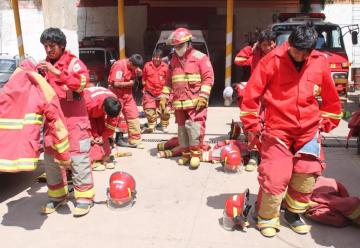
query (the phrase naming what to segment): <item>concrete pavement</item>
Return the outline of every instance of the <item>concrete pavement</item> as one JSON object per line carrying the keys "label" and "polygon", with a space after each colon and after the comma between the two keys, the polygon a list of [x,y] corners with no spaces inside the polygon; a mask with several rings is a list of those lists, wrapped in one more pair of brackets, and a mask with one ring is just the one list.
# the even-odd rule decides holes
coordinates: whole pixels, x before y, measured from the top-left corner
{"label": "concrete pavement", "polygon": [[[238,231],[225,231],[220,225],[225,199],[231,194],[243,192],[246,188],[250,189],[252,203],[256,200],[258,186],[255,172],[232,175],[222,173],[219,164],[202,163],[199,169],[195,171],[177,165],[175,159],[157,159],[155,140],[172,138],[176,132],[176,127],[172,118],[168,134],[143,134],[145,150],[128,149],[133,152],[133,157],[119,158],[116,170],[126,171],[135,177],[138,194],[137,201],[133,208],[121,211],[112,211],[103,204],[109,177],[114,170],[94,173],[96,188],[96,204],[88,215],[77,219],[72,217],[71,211],[74,207],[72,202],[57,212],[48,216],[39,215],[39,208],[47,200],[46,185],[35,182],[36,176],[41,173],[41,169],[30,173],[0,174],[0,210],[1,222],[0,227],[1,247],[34,247],[38,248],[47,247],[122,247],[135,248],[140,247],[193,248],[214,247],[219,248],[242,247],[332,247],[351,248],[359,246],[359,229],[354,227],[335,228],[307,221],[312,227],[311,232],[303,236],[293,233],[289,228],[282,226],[281,231],[277,237],[271,239],[265,238],[254,228],[254,222],[246,232]],[[328,147],[325,151],[328,167],[324,175],[336,178],[347,187],[351,195],[360,197],[360,156],[356,154],[356,148]],[[238,120],[239,112],[237,108],[214,107],[209,109],[206,140],[215,141],[224,138],[229,129],[231,118]],[[329,140],[343,139],[347,134],[346,122],[342,122],[340,128],[325,137]]]}

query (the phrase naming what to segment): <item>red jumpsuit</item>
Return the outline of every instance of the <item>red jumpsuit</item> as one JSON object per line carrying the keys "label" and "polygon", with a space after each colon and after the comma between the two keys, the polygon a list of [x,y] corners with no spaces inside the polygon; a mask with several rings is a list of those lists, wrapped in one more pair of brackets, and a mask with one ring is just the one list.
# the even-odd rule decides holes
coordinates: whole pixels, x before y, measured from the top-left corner
{"label": "red jumpsuit", "polygon": [[256,66],[260,60],[263,56],[263,55],[261,51],[258,47],[253,51],[253,48],[250,46],[246,46],[238,52],[234,60],[234,63],[239,66],[250,66],[251,70],[251,74],[254,71]]}
{"label": "red jumpsuit", "polygon": [[60,107],[59,101],[54,91],[49,85],[43,77],[33,71],[27,71],[19,68],[13,74],[0,93],[0,144],[2,148],[0,151],[0,172],[15,172],[36,170],[39,160],[41,146],[40,141],[40,132],[44,120],[46,124],[44,129],[45,143],[46,148],[52,150],[55,158],[59,164],[70,159],[69,148],[68,133],[64,124],[64,117]]}
{"label": "red jumpsuit", "polygon": [[[321,149],[319,130],[328,132],[337,126],[341,118],[341,112],[340,103],[325,56],[314,49],[298,72],[288,54],[289,43],[285,43],[268,54],[260,61],[250,79],[246,88],[244,97],[241,107],[241,119],[246,130],[255,133],[262,132],[261,163],[258,170],[259,174],[258,179],[260,186],[257,205],[259,227],[279,227],[279,212],[281,202],[287,189],[284,202],[289,212],[300,213],[305,212],[309,205],[310,196],[317,176],[321,173],[325,166]],[[265,119],[263,128],[260,123],[259,110],[260,98],[264,105]],[[319,95],[323,101],[320,107],[315,97]]]}
{"label": "red jumpsuit", "polygon": [[115,94],[109,90],[103,87],[91,87],[84,90],[84,97],[88,114],[89,116],[91,127],[91,133],[94,138],[98,137],[102,137],[103,142],[102,149],[98,149],[97,144],[92,145],[90,152],[90,157],[91,161],[98,160],[102,160],[102,155],[110,156],[111,150],[110,146],[109,139],[114,133],[119,121],[119,117],[108,117],[105,112],[103,107],[104,101],[107,97],[112,97],[117,98]]}
{"label": "red jumpsuit", "polygon": [[139,120],[138,118],[139,114],[136,103],[133,97],[132,90],[132,86],[125,87],[121,88],[117,88],[113,86],[114,82],[124,82],[126,83],[135,78],[135,72],[128,68],[128,59],[123,59],[114,63],[112,67],[109,75],[108,80],[110,84],[110,90],[116,95],[122,106],[122,112],[127,123],[128,127],[128,140],[129,144],[134,145],[141,141],[141,133]]}
{"label": "red jumpsuit", "polygon": [[[89,80],[89,75],[86,66],[76,57],[67,51],[65,51],[58,61],[53,64],[57,69],[61,71],[61,75],[57,76],[49,72],[44,72],[45,77],[49,83],[54,89],[60,100],[60,105],[65,117],[66,126],[69,132],[70,152],[72,163],[72,170],[75,198],[77,202],[82,202],[87,203],[92,201],[94,196],[94,187],[91,167],[89,158],[90,142],[91,135],[90,130],[90,124],[83,95],[82,93]],[[66,175],[65,170],[54,164],[53,153],[49,150],[45,150],[45,170],[47,177],[48,189],[48,194],[51,199],[57,200],[61,200],[65,198],[67,193],[66,180]]]}
{"label": "red jumpsuit", "polygon": [[212,85],[214,81],[214,75],[212,66],[208,56],[190,47],[180,59],[175,53],[171,59],[167,77],[167,83],[162,92],[164,97],[168,98],[170,93],[173,93],[172,103],[175,113],[176,122],[178,125],[178,134],[180,146],[185,149],[185,153],[191,151],[191,156],[200,156],[200,149],[203,142],[205,132],[207,113],[207,108],[203,108],[197,111],[195,109],[199,97],[209,98]]}
{"label": "red jumpsuit", "polygon": [[[142,103],[144,111],[148,121],[149,127],[153,129],[156,127],[156,122],[157,116],[156,111],[159,107],[160,96],[163,88],[166,82],[166,77],[168,69],[168,65],[162,61],[157,68],[152,61],[145,63],[143,71],[142,80],[144,84],[143,96]],[[170,115],[168,111],[160,114],[161,120],[161,125],[164,127],[168,127]]]}

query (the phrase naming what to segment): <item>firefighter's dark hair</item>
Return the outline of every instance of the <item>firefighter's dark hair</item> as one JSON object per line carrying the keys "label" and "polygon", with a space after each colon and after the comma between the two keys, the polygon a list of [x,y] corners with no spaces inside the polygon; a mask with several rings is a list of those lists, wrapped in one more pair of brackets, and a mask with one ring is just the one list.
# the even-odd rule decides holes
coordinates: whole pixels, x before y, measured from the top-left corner
{"label": "firefighter's dark hair", "polygon": [[121,110],[121,106],[120,102],[114,97],[110,96],[108,97],[106,97],[103,104],[104,108],[104,109],[106,113],[109,117],[114,117],[118,116]]}
{"label": "firefighter's dark hair", "polygon": [[141,55],[139,54],[134,54],[130,56],[129,59],[129,60],[134,66],[141,67],[143,66],[143,59]]}
{"label": "firefighter's dark hair", "polygon": [[163,55],[163,51],[160,49],[156,49],[153,54],[152,57],[160,57],[160,59]]}
{"label": "firefighter's dark hair", "polygon": [[295,28],[290,35],[288,41],[289,39],[289,45],[299,50],[311,50],[315,48],[317,39],[318,38],[318,34],[314,27],[312,23],[308,23],[305,25],[301,25]]}
{"label": "firefighter's dark hair", "polygon": [[276,39],[276,35],[275,32],[272,31],[268,29],[261,31],[258,37],[258,43],[260,43],[264,41],[270,41],[268,42],[274,41],[275,43]]}
{"label": "firefighter's dark hair", "polygon": [[67,47],[66,46],[67,43],[65,34],[58,28],[46,28],[41,35],[40,40],[40,41],[43,45],[46,42],[53,42],[61,46]]}

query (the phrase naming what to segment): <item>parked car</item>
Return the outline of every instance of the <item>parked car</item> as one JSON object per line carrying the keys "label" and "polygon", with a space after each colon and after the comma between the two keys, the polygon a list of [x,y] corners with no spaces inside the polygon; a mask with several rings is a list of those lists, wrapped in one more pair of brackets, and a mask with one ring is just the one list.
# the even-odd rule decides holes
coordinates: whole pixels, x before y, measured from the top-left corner
{"label": "parked car", "polygon": [[85,63],[88,68],[90,75],[90,82],[94,84],[94,85],[106,87],[109,85],[107,81],[111,66],[118,58],[118,39],[115,37],[86,37],[80,42],[79,47],[79,56],[81,60]]}
{"label": "parked car", "polygon": [[[18,55],[12,56],[6,53],[0,53],[0,88],[2,88],[9,79],[12,74],[19,65],[20,63],[20,59]],[[34,64],[36,64],[34,59],[31,57],[26,55],[26,57],[34,61]]]}

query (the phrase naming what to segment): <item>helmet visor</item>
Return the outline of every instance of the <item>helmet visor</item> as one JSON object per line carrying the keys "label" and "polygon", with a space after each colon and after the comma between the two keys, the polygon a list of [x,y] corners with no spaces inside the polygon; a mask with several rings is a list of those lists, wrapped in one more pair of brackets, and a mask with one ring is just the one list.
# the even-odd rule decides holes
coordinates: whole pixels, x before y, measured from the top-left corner
{"label": "helmet visor", "polygon": [[121,211],[126,210],[132,207],[136,202],[135,197],[130,198],[130,200],[126,201],[118,201],[110,198],[108,193],[107,196],[107,200],[106,202],[108,207],[112,210]]}
{"label": "helmet visor", "polygon": [[235,228],[235,223],[233,219],[234,218],[229,217],[224,210],[223,215],[223,228],[228,231],[233,231]]}

